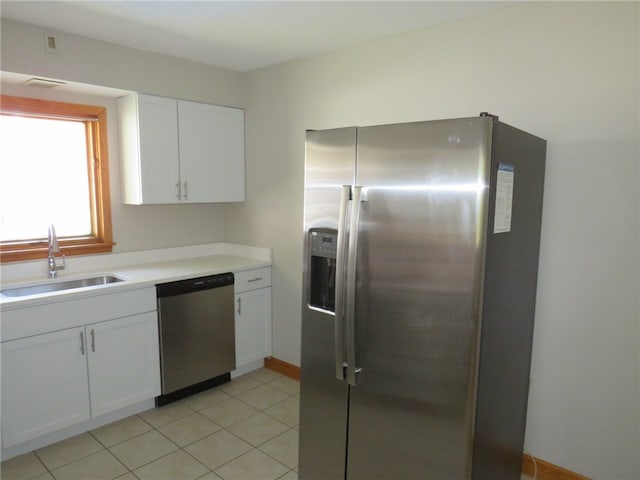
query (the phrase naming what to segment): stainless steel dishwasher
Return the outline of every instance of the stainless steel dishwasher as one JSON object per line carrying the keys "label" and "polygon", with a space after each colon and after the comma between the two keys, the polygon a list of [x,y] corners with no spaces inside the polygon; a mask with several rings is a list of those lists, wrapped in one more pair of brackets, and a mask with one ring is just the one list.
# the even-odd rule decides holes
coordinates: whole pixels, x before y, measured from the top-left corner
{"label": "stainless steel dishwasher", "polygon": [[230,380],[230,373],[235,367],[234,282],[233,272],[202,277],[156,285],[159,323],[162,394],[155,399],[158,406],[165,404]]}

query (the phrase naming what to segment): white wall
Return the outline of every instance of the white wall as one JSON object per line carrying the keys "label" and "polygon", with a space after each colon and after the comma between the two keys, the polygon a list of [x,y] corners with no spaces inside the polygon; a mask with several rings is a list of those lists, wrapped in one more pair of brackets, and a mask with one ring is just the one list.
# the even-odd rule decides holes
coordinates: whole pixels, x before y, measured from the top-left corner
{"label": "white wall", "polygon": [[[640,424],[639,277],[638,117],[639,107],[639,3],[539,3],[513,4],[491,13],[306,60],[288,63],[246,75],[61,33],[58,37],[59,55],[44,54],[42,28],[2,20],[2,70],[247,108],[247,202],[228,206],[131,207],[119,205],[119,179],[112,178],[114,228],[119,251],[192,244],[220,240],[274,247],[274,356],[293,363],[299,363],[302,248],[302,194],[305,129],[386,123],[474,115],[483,110],[499,114],[502,120],[549,140],[538,301],[526,447],[535,456],[598,479],[640,479]],[[110,142],[110,158],[114,175],[117,149]]]}
{"label": "white wall", "polygon": [[305,60],[293,62],[250,73],[247,106],[247,202],[227,208],[226,239],[274,247],[274,356],[299,365],[304,130],[475,115],[484,110],[500,115],[503,121],[548,139],[548,156],[535,336],[526,448],[535,456],[598,479],[640,479],[639,322],[639,167],[639,5],[635,3],[538,3],[512,4],[492,13]]}
{"label": "white wall", "polygon": [[[242,74],[219,68],[141,51],[64,33],[57,33],[59,54],[46,54],[44,47],[44,29],[15,21],[2,20],[1,71],[58,79],[79,83],[232,106],[243,107],[246,94],[245,80]],[[113,97],[88,93],[78,94],[59,89],[41,89],[2,83],[2,93],[71,102],[107,106],[108,138],[113,233],[115,243],[114,252],[122,252],[224,241],[224,205],[130,206],[121,203],[120,161],[116,104]]]}

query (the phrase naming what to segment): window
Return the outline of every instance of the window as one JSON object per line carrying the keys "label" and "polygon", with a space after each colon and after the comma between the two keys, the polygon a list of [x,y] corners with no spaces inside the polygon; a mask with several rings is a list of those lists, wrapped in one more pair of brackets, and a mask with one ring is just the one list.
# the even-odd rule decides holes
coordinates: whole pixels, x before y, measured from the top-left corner
{"label": "window", "polygon": [[0,96],[0,251],[3,262],[47,257],[47,231],[50,224],[55,225],[61,251],[67,256],[112,251],[112,244],[106,126],[106,108],[100,107],[7,96]]}

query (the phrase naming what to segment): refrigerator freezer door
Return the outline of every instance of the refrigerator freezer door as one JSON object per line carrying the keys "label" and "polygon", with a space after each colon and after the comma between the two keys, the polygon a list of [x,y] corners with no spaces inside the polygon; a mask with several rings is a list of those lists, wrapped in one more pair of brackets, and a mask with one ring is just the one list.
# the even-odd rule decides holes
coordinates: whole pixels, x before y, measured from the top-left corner
{"label": "refrigerator freezer door", "polygon": [[305,213],[302,323],[300,431],[299,438],[299,478],[306,480],[343,480],[345,471],[348,400],[348,384],[336,378],[335,315],[327,309],[314,307],[310,303],[311,238],[312,233],[327,232],[328,239],[337,234],[341,200],[344,185],[352,185],[354,181],[356,152],[356,128],[307,132],[305,176]]}
{"label": "refrigerator freezer door", "polygon": [[362,128],[358,132],[357,185],[362,185],[366,195],[360,214],[356,300],[356,362],[360,370],[356,384],[350,391],[347,480],[394,479],[469,479],[475,399],[476,364],[488,195],[492,122],[487,118],[464,119]]}

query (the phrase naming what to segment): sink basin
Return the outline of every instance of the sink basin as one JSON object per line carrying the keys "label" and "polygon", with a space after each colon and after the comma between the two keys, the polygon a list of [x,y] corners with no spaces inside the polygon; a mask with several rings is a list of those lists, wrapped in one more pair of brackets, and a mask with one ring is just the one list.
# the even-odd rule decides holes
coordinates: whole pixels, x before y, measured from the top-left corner
{"label": "sink basin", "polygon": [[0,290],[0,294],[9,297],[16,297],[46,293],[65,290],[82,288],[92,286],[104,285],[123,281],[123,279],[113,275],[102,275],[80,279],[55,282]]}

